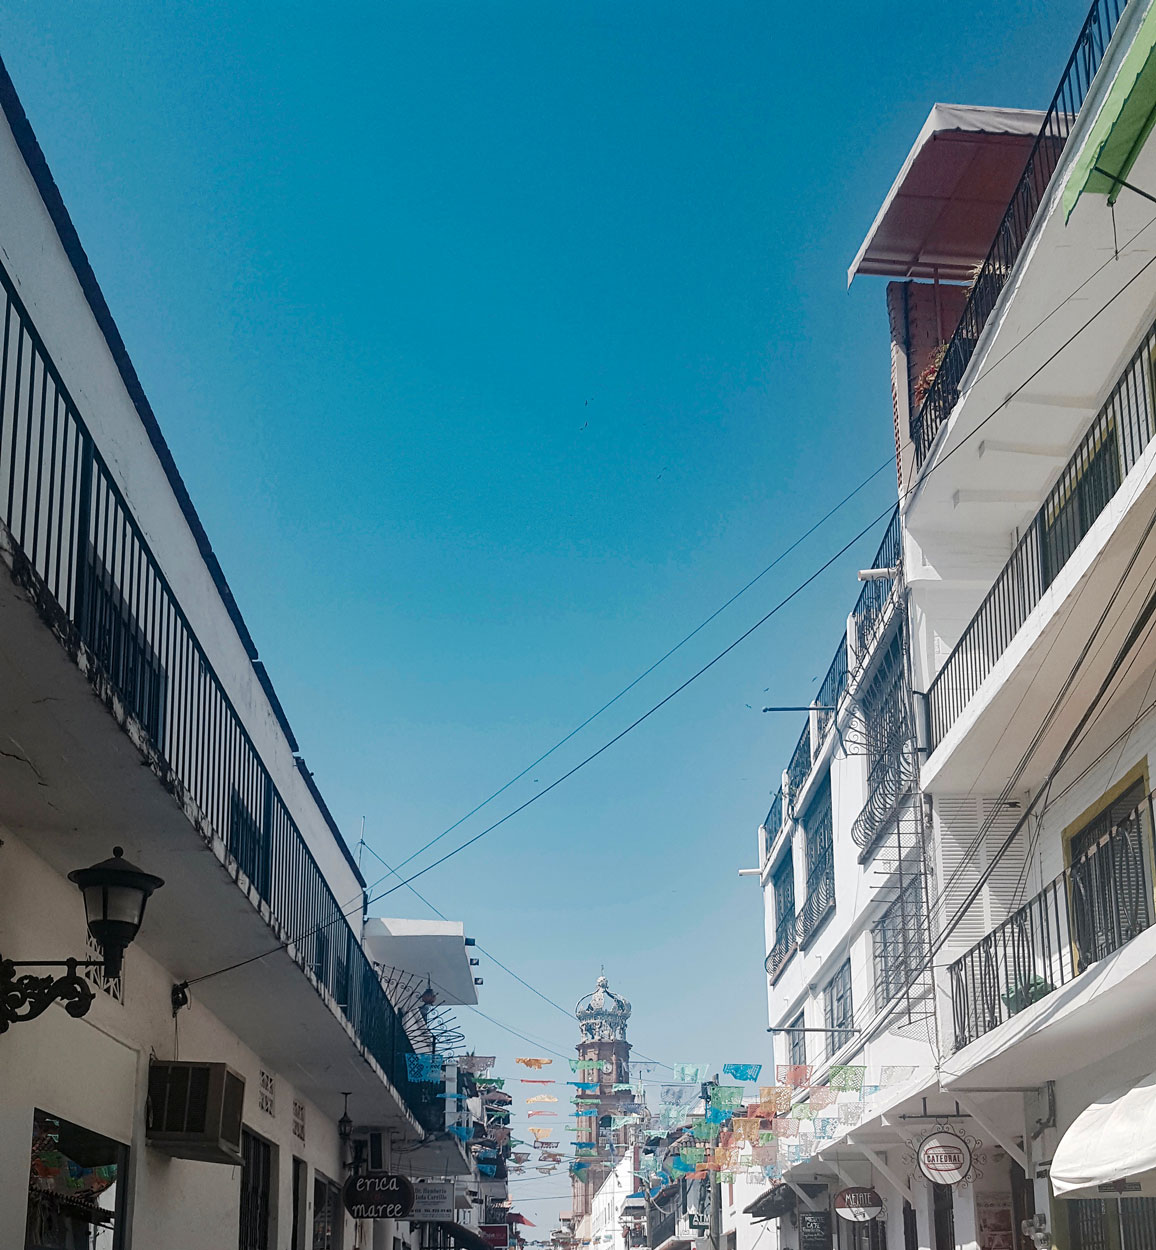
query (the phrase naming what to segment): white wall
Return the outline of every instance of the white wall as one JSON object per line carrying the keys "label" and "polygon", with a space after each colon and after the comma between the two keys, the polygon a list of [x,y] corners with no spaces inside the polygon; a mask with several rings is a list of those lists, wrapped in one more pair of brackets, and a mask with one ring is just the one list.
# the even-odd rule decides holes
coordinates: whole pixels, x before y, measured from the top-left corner
{"label": "white wall", "polygon": [[[78,1021],[55,1005],[36,1020],[14,1025],[0,1040],[0,1247],[23,1246],[33,1111],[37,1107],[129,1145],[132,1246],[139,1250],[196,1250],[237,1244],[240,1168],[168,1157],[145,1144],[145,1113],[149,1057],[225,1062],[245,1078],[244,1125],[275,1145],[276,1177],[273,1217],[279,1230],[270,1244],[287,1248],[291,1221],[291,1168],[294,1154],[307,1162],[307,1221],[311,1221],[313,1172],[319,1170],[339,1183],[344,1178],[336,1124],[294,1087],[294,1072],[276,1071],[275,1115],[258,1108],[259,1076],[269,1065],[195,1001],[174,1020],[168,1002],[173,976],[135,945],[126,952],[123,1006],[100,991],[89,1013]],[[28,846],[0,830],[0,882],[4,883],[0,913],[0,950],[8,959],[53,959],[85,951],[85,913],[75,886],[49,868]],[[293,1137],[293,1100],[305,1103],[305,1142]]]}

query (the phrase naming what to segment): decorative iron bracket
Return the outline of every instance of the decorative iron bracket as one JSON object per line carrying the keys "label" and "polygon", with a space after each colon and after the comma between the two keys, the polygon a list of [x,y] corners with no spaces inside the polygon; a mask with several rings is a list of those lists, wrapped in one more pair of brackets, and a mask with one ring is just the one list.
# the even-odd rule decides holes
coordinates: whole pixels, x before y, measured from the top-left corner
{"label": "decorative iron bracket", "polygon": [[[0,958],[0,1034],[6,1032],[10,1025],[39,1017],[55,1000],[61,1001],[69,1015],[78,1019],[87,1013],[95,997],[93,988],[77,974],[77,968],[102,965],[102,961],[83,961],[71,958],[63,961],[14,961]],[[67,971],[58,977],[16,973],[20,967],[64,967]]]}

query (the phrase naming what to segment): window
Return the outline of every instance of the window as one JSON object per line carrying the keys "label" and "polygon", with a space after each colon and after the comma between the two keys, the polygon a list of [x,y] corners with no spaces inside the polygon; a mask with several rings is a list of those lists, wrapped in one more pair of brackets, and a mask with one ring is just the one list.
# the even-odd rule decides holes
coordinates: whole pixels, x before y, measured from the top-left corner
{"label": "window", "polygon": [[48,1250],[52,1247],[100,1247],[104,1250],[122,1250],[125,1236],[125,1187],[120,1180],[126,1173],[128,1147],[94,1132],[38,1109],[34,1113],[24,1250]]}
{"label": "window", "polygon": [[1113,952],[1151,924],[1148,816],[1145,780],[1142,773],[1088,821],[1067,836],[1073,935],[1081,965],[1086,966]]}
{"label": "window", "polygon": [[827,1030],[827,1058],[832,1056],[850,1039],[853,1020],[850,961],[848,958],[827,984],[824,990],[824,1001],[825,1023]]}
{"label": "window", "polygon": [[342,1208],[339,1187],[319,1173],[315,1173],[314,1186],[314,1209],[312,1250],[341,1250],[342,1216]]}
{"label": "window", "polygon": [[882,657],[875,675],[867,685],[861,697],[869,776],[873,776],[877,766],[893,759],[911,736],[907,708],[902,630],[896,630]]}
{"label": "window", "polygon": [[923,892],[921,878],[912,874],[903,883],[896,898],[883,914],[873,931],[877,1006],[881,1007],[912,984],[920,974],[927,956],[927,939],[923,903]]}
{"label": "window", "polygon": [[241,1135],[241,1150],[243,1161],[240,1190],[239,1250],[270,1250],[269,1236],[272,1176],[272,1148],[270,1144],[243,1128]]}
{"label": "window", "polygon": [[835,906],[832,817],[830,774],[823,779],[816,797],[809,806],[803,818],[807,875],[806,882],[806,894],[799,912],[798,937],[799,945],[804,946],[826,916],[832,912]]}
{"label": "window", "polygon": [[775,871],[773,878],[776,930],[776,945],[788,938],[793,938],[795,914],[794,866],[792,856],[788,853]]}
{"label": "window", "polygon": [[788,1027],[787,1039],[788,1049],[788,1063],[793,1066],[804,1066],[807,1062],[807,1051],[804,1015],[801,1011]]}

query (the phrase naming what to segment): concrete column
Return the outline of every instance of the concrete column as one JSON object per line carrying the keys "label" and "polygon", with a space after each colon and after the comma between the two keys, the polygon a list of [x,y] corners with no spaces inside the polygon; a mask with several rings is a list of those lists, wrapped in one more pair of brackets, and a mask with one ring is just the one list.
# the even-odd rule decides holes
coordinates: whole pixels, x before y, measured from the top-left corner
{"label": "concrete column", "polygon": [[934,1218],[933,1193],[930,1183],[920,1175],[913,1175],[911,1181],[916,1217],[916,1227],[919,1250],[934,1250]]}
{"label": "concrete column", "polygon": [[974,1185],[954,1186],[952,1194],[955,1238],[957,1250],[978,1250],[978,1235]]}

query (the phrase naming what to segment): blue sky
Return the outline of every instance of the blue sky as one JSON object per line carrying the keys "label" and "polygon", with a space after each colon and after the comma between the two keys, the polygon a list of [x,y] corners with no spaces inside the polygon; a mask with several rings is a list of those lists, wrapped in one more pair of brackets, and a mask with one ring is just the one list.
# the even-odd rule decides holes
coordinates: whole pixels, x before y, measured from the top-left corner
{"label": "blue sky", "polygon": [[[395,864],[469,810],[646,668],[891,453],[889,371],[882,283],[844,284],[845,268],[933,101],[1046,107],[1084,15],[1078,1],[807,6],[670,0],[425,2],[343,6],[7,5],[2,51],[167,437],[318,782],[345,832]],[[632,1038],[663,1061],[768,1062],[759,888],[735,872],[755,862],[755,833],[802,720],[760,714],[764,702],[807,702],[828,667],[873,537],[689,690],[571,781],[418,883],[421,891],[524,977],[566,1007],[592,986],[600,965],[635,1005]],[[459,831],[468,837],[596,748],[731,641],[894,496],[886,471],[764,581],[610,711]],[[574,1045],[572,1024],[484,959],[484,1012],[562,1051]],[[462,1011],[477,1049],[511,1058],[535,1048]],[[529,1218],[550,1225],[563,1178],[518,1183]],[[424,913],[405,891],[382,902],[386,914]]]}

